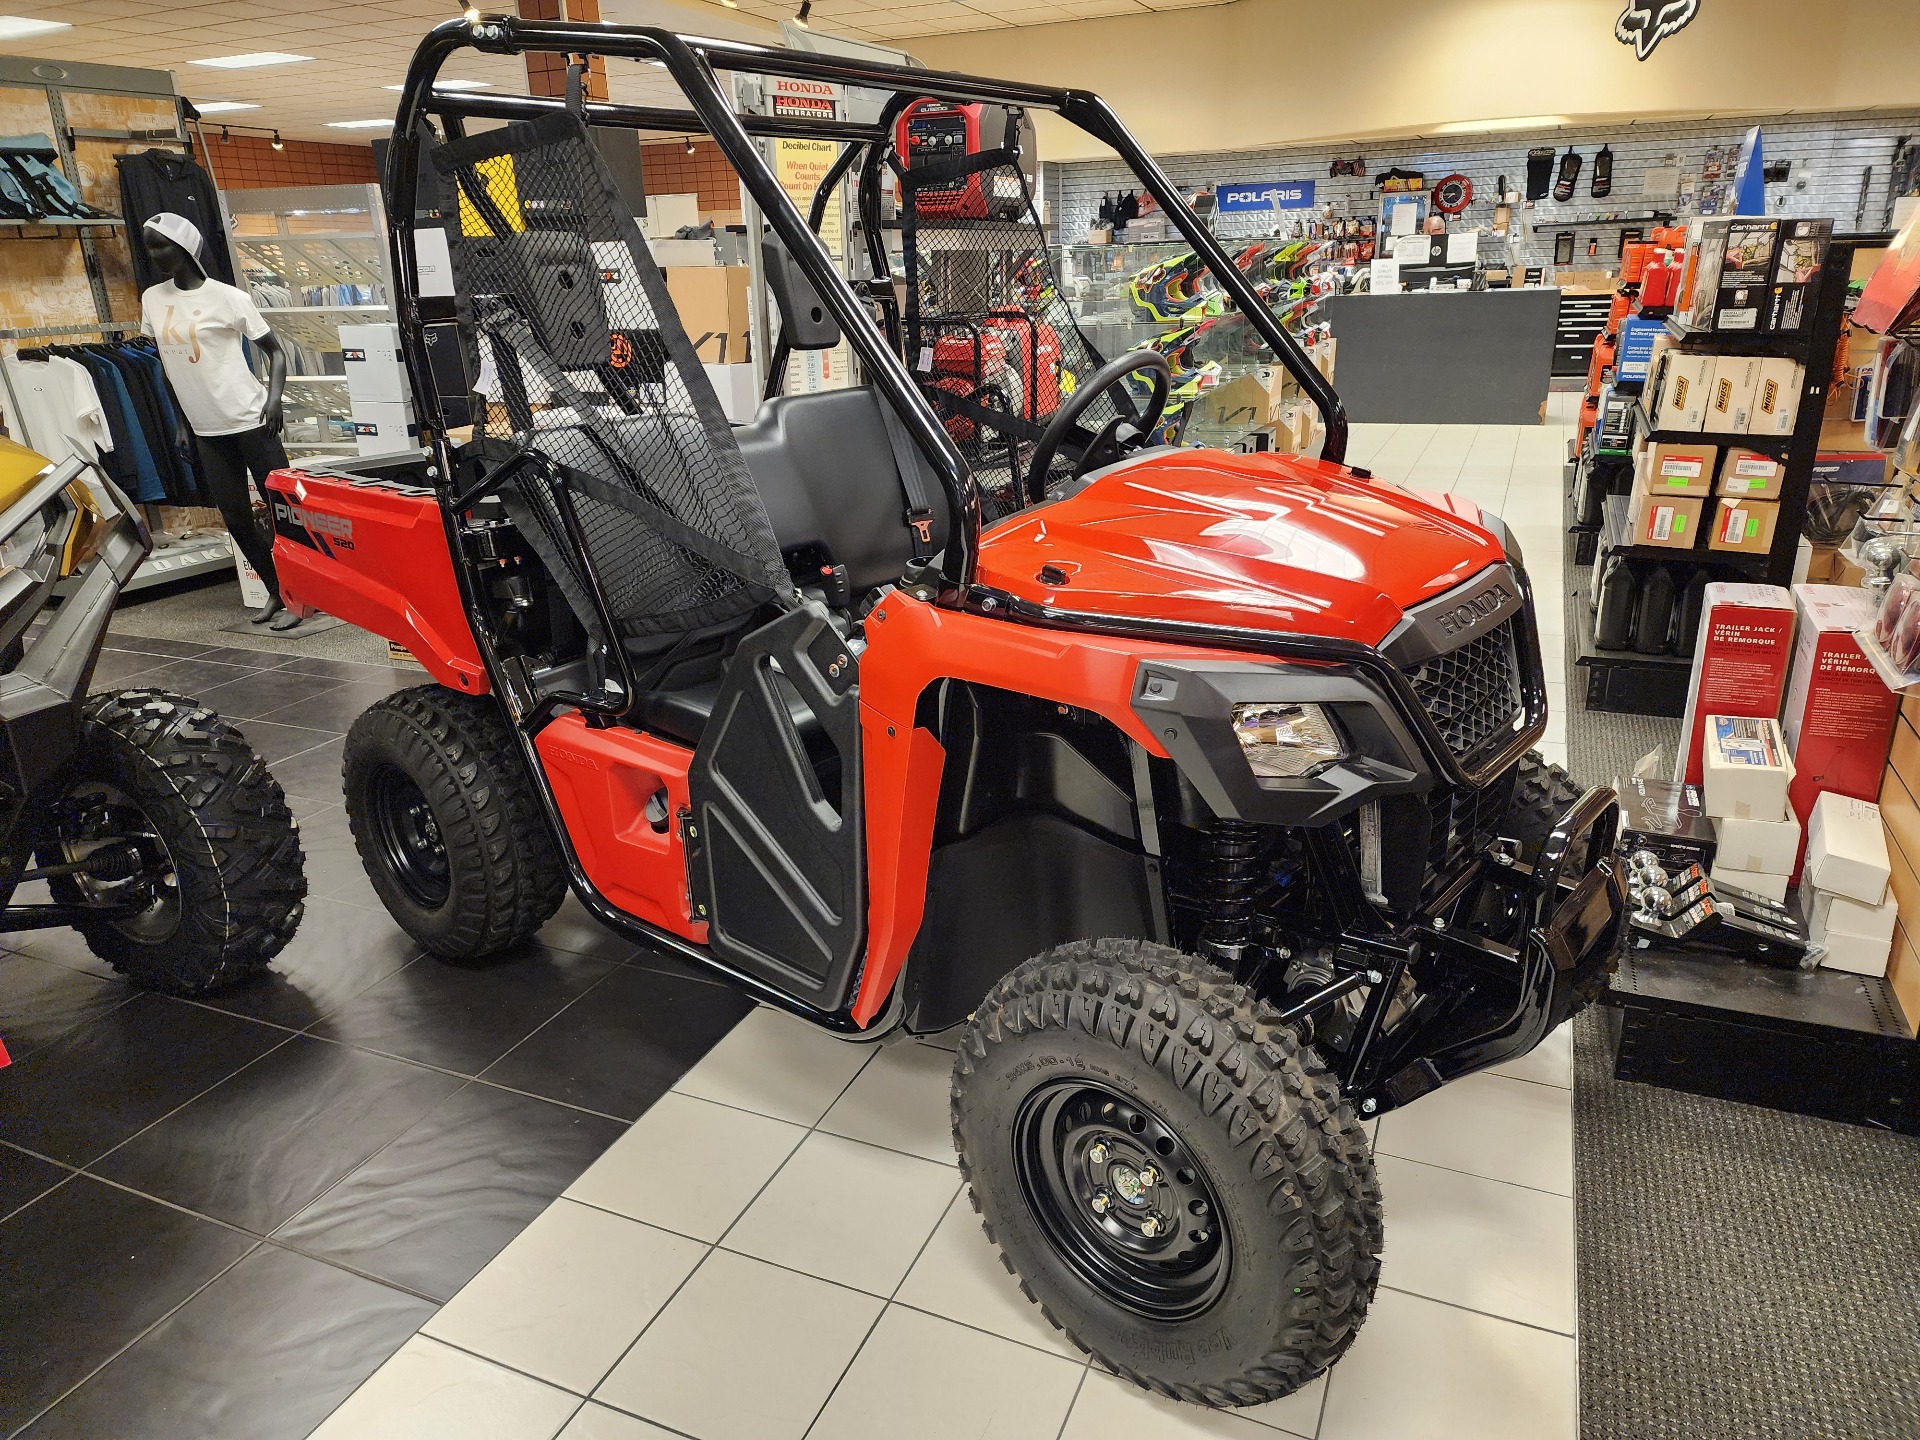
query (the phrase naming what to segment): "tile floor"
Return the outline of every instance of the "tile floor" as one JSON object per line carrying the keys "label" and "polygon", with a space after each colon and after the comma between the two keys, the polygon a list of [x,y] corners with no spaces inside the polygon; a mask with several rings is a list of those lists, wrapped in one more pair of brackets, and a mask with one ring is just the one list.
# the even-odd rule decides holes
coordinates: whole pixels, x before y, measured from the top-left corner
{"label": "tile floor", "polygon": [[[1163,1402],[1094,1368],[1025,1301],[985,1240],[954,1168],[947,1118],[949,1054],[936,1043],[851,1046],[768,1009],[757,1009],[720,1041],[314,1433],[325,1440],[639,1440],[680,1435],[701,1440],[1103,1440],[1122,1432],[1169,1440],[1287,1436],[1337,1440],[1547,1440],[1575,1435],[1577,1379],[1570,1032],[1564,1028],[1523,1061],[1454,1084],[1377,1123],[1376,1148],[1388,1212],[1382,1286],[1356,1346],[1328,1378],[1280,1402],[1227,1415]],[[1565,760],[1561,468],[1576,396],[1554,395],[1547,427],[1356,426],[1350,460],[1402,484],[1468,495],[1506,518],[1529,561],[1554,697],[1549,756]]]}

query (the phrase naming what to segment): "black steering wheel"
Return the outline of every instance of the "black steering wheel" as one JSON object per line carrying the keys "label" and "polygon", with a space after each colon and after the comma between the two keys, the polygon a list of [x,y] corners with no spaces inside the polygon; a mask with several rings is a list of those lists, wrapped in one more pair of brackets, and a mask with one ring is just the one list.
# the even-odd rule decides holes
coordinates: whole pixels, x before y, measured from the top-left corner
{"label": "black steering wheel", "polygon": [[1027,486],[1030,502],[1044,501],[1048,472],[1058,449],[1074,435],[1078,419],[1100,395],[1132,373],[1143,372],[1149,376],[1150,392],[1145,413],[1137,417],[1117,416],[1084,444],[1071,476],[1076,479],[1090,469],[1115,462],[1155,431],[1166,407],[1171,385],[1171,369],[1164,354],[1146,348],[1126,353],[1109,362],[1077,386],[1048,421],[1030,457]]}

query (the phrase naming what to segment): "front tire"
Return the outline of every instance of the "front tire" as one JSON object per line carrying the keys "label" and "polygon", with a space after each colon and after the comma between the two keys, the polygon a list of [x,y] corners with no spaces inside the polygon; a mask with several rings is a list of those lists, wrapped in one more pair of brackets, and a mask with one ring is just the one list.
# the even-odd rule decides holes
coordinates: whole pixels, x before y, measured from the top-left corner
{"label": "front tire", "polygon": [[510,726],[495,703],[430,684],[395,693],[374,704],[353,723],[344,745],[343,776],[350,829],[367,874],[386,908],[413,939],[441,958],[478,959],[526,940],[551,918],[565,897],[568,882]]}
{"label": "front tire", "polygon": [[1496,825],[1496,833],[1517,842],[1519,860],[1532,865],[1557,824],[1580,798],[1582,791],[1562,767],[1546,760],[1537,750],[1529,750],[1520,761],[1511,800]]}
{"label": "front tire", "polygon": [[142,875],[121,879],[56,877],[49,888],[61,903],[115,903],[133,897],[133,886],[150,886],[154,902],[132,918],[88,920],[76,926],[92,952],[140,985],[176,994],[197,995],[230,985],[267,966],[293,936],[303,915],[306,881],[298,832],[280,787],[238,729],[198,701],[150,688],[94,695],[83,706],[77,768],[61,807],[84,821],[76,832],[61,838],[61,859],[77,859],[101,837],[130,835],[146,863]]}
{"label": "front tire", "polygon": [[1164,1395],[1210,1406],[1251,1405],[1288,1395],[1336,1363],[1356,1335],[1374,1292],[1382,1234],[1379,1190],[1366,1139],[1331,1075],[1270,1008],[1216,967],[1167,947],[1129,939],[1066,944],[1025,963],[1001,980],[974,1013],[956,1059],[952,1095],[954,1140],[975,1207],[1007,1266],[1050,1322],[1117,1374]]}

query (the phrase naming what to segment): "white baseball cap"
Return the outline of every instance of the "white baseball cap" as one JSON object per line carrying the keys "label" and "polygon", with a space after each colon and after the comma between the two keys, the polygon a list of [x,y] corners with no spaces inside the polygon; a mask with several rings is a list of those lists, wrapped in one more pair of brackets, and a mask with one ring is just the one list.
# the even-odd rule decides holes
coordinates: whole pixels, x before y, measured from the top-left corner
{"label": "white baseball cap", "polygon": [[180,246],[205,276],[205,268],[202,259],[202,234],[188,218],[172,212],[159,212],[145,221],[142,230],[154,233]]}

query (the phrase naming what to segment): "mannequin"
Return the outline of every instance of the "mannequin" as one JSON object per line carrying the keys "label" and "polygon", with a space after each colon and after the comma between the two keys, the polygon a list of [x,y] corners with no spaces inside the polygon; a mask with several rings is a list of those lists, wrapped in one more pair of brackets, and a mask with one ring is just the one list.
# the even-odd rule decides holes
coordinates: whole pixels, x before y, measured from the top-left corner
{"label": "mannequin", "polygon": [[[302,617],[284,609],[273,564],[271,538],[261,532],[253,511],[254,489],[266,500],[265,480],[271,471],[289,464],[282,442],[286,353],[247,294],[208,277],[200,257],[201,238],[196,227],[182,216],[164,212],[147,220],[141,237],[148,256],[165,279],[142,294],[143,331],[156,338],[164,369],[179,401],[182,429],[175,442],[198,451],[201,471],[233,539],[268,588],[268,602],[249,619],[279,631],[293,629]],[[243,337],[268,357],[268,379],[263,387],[247,364],[240,342]]]}

